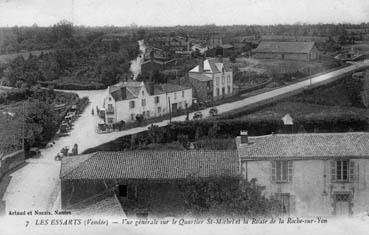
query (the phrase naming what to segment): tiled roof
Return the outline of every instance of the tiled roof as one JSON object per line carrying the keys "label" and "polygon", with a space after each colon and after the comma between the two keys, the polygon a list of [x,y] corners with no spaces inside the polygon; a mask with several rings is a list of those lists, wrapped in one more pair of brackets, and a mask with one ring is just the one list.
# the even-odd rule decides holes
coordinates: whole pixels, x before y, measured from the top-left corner
{"label": "tiled roof", "polygon": [[[110,91],[110,93],[115,101],[119,101],[123,100],[122,92],[120,88],[121,87],[116,87],[112,88],[111,86]],[[137,95],[139,94],[135,94],[129,89],[127,89],[126,92],[126,98],[124,99],[130,99],[137,98]]]}
{"label": "tiled roof", "polygon": [[253,52],[258,53],[258,52],[265,53],[308,53],[311,51],[315,44],[314,42],[287,42],[267,41],[262,41],[258,46]]}
{"label": "tiled roof", "polygon": [[174,84],[168,83],[164,84],[161,84],[159,85],[163,91],[168,93],[180,91],[184,90],[191,89],[190,87]]}
{"label": "tiled roof", "polygon": [[[204,64],[204,73],[218,73],[222,72],[222,69],[221,69],[224,65],[225,70],[228,71],[232,71],[228,69],[230,68],[227,63],[223,62],[219,59],[215,58],[208,58],[203,62]],[[199,67],[197,64],[197,66],[190,70],[189,72],[195,72],[199,73]]]}
{"label": "tiled roof", "polygon": [[255,137],[249,137],[249,144],[240,144],[240,137],[237,138],[237,142],[240,158],[251,159],[276,158],[318,158],[351,157],[369,157],[369,133],[359,132],[352,132],[350,133],[319,133],[297,134],[279,134]]}
{"label": "tiled roof", "polygon": [[206,76],[205,74],[195,73],[189,73],[189,77],[196,79],[200,81],[211,81],[212,79],[212,77],[210,76]]}
{"label": "tiled roof", "polygon": [[[136,98],[138,97],[142,87],[140,82],[129,82],[129,84],[125,83],[119,86],[112,86],[109,88],[109,92],[113,97],[115,101],[118,101],[123,100],[122,91],[121,92],[121,87],[126,87],[126,100]],[[166,92],[168,93],[191,89],[190,87],[168,83],[164,84],[155,84],[154,87],[154,93],[149,95],[158,95],[162,94]],[[144,83],[144,85],[148,93],[149,92],[150,92],[149,84]],[[131,87],[130,84],[134,84]],[[139,84],[138,86],[135,84]]]}
{"label": "tiled roof", "polygon": [[76,179],[151,179],[156,180],[183,179],[191,174],[198,177],[208,177],[212,175],[219,175],[224,173],[237,175],[238,169],[238,158],[237,151],[128,151],[126,152],[99,152],[92,154],[67,157],[62,158],[60,177],[63,180]]}

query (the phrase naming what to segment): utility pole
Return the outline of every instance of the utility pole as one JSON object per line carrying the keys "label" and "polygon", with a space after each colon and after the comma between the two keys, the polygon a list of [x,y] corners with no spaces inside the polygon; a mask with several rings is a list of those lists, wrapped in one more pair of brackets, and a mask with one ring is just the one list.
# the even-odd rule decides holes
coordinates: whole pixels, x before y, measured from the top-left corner
{"label": "utility pole", "polygon": [[22,149],[24,152],[25,146],[25,126],[26,118],[25,114],[26,116],[25,111],[25,102],[23,102],[22,107],[22,115],[23,113],[22,117],[23,121],[22,119]]}
{"label": "utility pole", "polygon": [[172,116],[172,112],[170,102],[170,97],[168,97],[168,104],[169,108],[168,106],[169,110],[169,115],[170,113],[169,119],[170,124],[171,122]]}

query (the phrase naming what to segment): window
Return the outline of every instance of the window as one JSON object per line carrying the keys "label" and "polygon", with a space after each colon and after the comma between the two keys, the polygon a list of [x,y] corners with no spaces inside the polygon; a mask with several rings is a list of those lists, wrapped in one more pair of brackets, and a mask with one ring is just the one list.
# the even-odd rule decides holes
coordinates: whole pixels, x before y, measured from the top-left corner
{"label": "window", "polygon": [[348,161],[337,161],[336,163],[337,175],[336,180],[339,181],[347,181],[348,179]]}
{"label": "window", "polygon": [[177,98],[177,94],[175,92],[174,94],[174,99],[176,99]]}
{"label": "window", "polygon": [[113,105],[112,104],[108,104],[108,111],[111,112],[113,111]]}
{"label": "window", "polygon": [[118,190],[118,195],[121,197],[127,197],[128,193],[128,189],[127,185],[119,185]]}
{"label": "window", "polygon": [[109,101],[111,101],[111,97],[109,97]]}
{"label": "window", "polygon": [[222,79],[222,84],[225,84],[225,78],[223,74]]}
{"label": "window", "polygon": [[211,82],[209,80],[207,83],[207,89],[210,90],[211,90]]}
{"label": "window", "polygon": [[219,77],[215,77],[217,87],[218,85],[219,87],[219,82],[220,78]]}
{"label": "window", "polygon": [[161,107],[158,107],[157,110],[159,116],[161,113]]}
{"label": "window", "polygon": [[143,97],[145,93],[143,92],[145,91],[142,91],[142,95]]}
{"label": "window", "polygon": [[146,99],[142,99],[141,101],[141,105],[144,106],[146,106]]}
{"label": "window", "polygon": [[135,120],[135,114],[131,114],[131,119],[132,121]]}
{"label": "window", "polygon": [[231,89],[229,85],[227,88],[228,92],[229,95],[231,93]]}
{"label": "window", "polygon": [[161,97],[157,96],[155,98],[155,103],[158,104],[160,100],[160,98]]}
{"label": "window", "polygon": [[185,91],[182,91],[182,96],[184,99],[185,95]]}
{"label": "window", "polygon": [[272,173],[271,171],[272,177],[272,181],[278,183],[284,183],[290,181],[292,181],[292,161],[278,160],[272,162]]}
{"label": "window", "polygon": [[133,185],[119,185],[118,188],[118,193],[119,197],[124,197],[129,199],[130,200],[134,200],[137,196],[137,190],[135,186]]}
{"label": "window", "polygon": [[216,95],[219,96],[220,95],[220,91],[218,87],[216,90]]}
{"label": "window", "polygon": [[131,108],[135,108],[135,101],[130,101],[129,104],[130,109]]}
{"label": "window", "polygon": [[331,164],[331,177],[332,181],[345,182],[352,182],[358,179],[358,175],[354,175],[358,173],[359,172],[355,170],[355,162],[351,160],[338,160],[336,161],[332,161]]}
{"label": "window", "polygon": [[149,118],[150,116],[150,111],[146,111],[146,117]]}
{"label": "window", "polygon": [[230,75],[227,75],[227,83],[230,83],[231,82]]}

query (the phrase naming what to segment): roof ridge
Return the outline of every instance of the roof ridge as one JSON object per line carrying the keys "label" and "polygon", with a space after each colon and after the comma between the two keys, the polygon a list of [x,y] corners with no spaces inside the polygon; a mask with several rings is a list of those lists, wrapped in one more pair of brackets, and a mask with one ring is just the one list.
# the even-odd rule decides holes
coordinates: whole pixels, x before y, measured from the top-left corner
{"label": "roof ridge", "polygon": [[286,133],[278,134],[271,134],[259,136],[249,136],[249,138],[257,138],[261,137],[276,136],[307,136],[322,135],[320,136],[327,135],[349,135],[349,134],[353,135],[368,134],[369,136],[369,132],[359,131],[361,132],[329,132],[311,133],[302,133],[284,134]]}

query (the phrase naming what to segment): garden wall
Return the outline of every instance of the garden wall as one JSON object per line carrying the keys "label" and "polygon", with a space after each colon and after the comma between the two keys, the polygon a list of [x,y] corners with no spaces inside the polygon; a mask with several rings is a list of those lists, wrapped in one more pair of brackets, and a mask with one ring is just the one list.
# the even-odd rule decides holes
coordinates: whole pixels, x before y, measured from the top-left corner
{"label": "garden wall", "polygon": [[25,162],[25,155],[23,150],[18,150],[18,151],[5,155],[1,158],[0,163],[0,179],[7,173]]}

